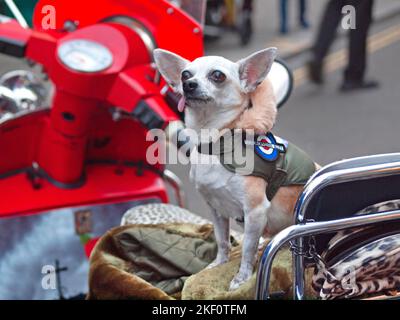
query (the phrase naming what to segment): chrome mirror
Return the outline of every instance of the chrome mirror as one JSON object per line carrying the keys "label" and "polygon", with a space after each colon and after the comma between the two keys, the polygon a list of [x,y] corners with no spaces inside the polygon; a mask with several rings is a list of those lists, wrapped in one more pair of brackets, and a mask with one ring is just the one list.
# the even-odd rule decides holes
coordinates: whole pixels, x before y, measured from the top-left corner
{"label": "chrome mirror", "polygon": [[186,12],[191,16],[198,22],[199,22],[202,27],[204,27],[205,18],[205,14],[207,5],[207,1],[205,0],[171,0],[170,2],[172,3]]}
{"label": "chrome mirror", "polygon": [[0,119],[12,117],[13,115],[23,111],[31,111],[39,107],[44,106],[49,96],[49,90],[40,78],[30,71],[22,70],[14,70],[7,73],[0,77]]}

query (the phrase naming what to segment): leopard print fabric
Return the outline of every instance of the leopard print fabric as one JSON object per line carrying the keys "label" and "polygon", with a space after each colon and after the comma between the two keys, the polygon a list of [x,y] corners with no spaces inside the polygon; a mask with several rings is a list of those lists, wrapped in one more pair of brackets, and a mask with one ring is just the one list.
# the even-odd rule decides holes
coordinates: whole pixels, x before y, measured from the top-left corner
{"label": "leopard print fabric", "polygon": [[176,223],[180,223],[207,224],[211,223],[211,222],[194,214],[187,210],[170,204],[165,204],[155,203],[153,204],[149,204],[137,206],[127,211],[122,218],[121,225],[136,224],[155,224]]}
{"label": "leopard print fabric", "polygon": [[[390,292],[400,290],[400,233],[399,233],[372,242],[356,250],[327,269],[322,263],[318,263],[315,270],[312,282],[312,287],[316,295],[325,300],[344,298],[364,297],[380,293]],[[400,209],[400,199],[371,206],[358,213],[359,215],[374,212],[382,212]],[[327,251],[339,242],[354,232],[362,230],[362,228],[338,232],[329,243]]]}

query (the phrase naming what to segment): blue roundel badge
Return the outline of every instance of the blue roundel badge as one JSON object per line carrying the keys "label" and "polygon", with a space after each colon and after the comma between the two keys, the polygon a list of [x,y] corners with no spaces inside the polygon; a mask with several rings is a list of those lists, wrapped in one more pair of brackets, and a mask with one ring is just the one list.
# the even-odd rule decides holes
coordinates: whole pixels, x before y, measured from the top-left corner
{"label": "blue roundel badge", "polygon": [[257,137],[255,144],[255,150],[258,155],[265,160],[270,161],[275,161],[278,157],[280,152],[279,151],[277,147],[277,143],[275,138],[272,133],[271,134],[270,132],[265,135],[261,135]]}

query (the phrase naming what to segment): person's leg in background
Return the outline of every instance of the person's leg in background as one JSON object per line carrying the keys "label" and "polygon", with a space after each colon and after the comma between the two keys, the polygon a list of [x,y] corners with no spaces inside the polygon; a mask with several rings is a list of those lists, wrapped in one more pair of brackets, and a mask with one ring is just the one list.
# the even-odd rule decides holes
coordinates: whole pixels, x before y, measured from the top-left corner
{"label": "person's leg in background", "polygon": [[253,0],[244,0],[243,3],[243,10],[247,10],[251,12],[252,12],[253,8]]}
{"label": "person's leg in background", "polygon": [[323,84],[323,61],[329,50],[335,38],[338,25],[341,19],[342,15],[341,11],[344,4],[346,0],[330,0],[327,5],[324,12],[319,28],[317,36],[312,49],[312,55],[311,60],[308,65],[309,74],[311,81],[317,84]]}
{"label": "person's leg in background", "polygon": [[288,9],[288,5],[287,0],[280,0],[280,33],[283,34],[287,34],[288,32],[288,15],[287,11]]}
{"label": "person's leg in background", "polygon": [[344,82],[341,88],[342,91],[346,91],[354,89],[361,89],[376,88],[379,84],[375,81],[368,81],[364,80],[367,63],[367,41],[369,28],[372,22],[373,0],[352,0],[349,4],[354,5],[356,12],[356,28],[350,30],[349,41],[349,62],[344,74]]}
{"label": "person's leg in background", "polygon": [[307,0],[299,0],[299,22],[301,26],[302,27],[306,29],[309,28],[309,25],[307,17]]}
{"label": "person's leg in background", "polygon": [[252,12],[253,14],[253,0],[243,0],[242,9],[239,27],[240,31],[239,30],[242,45],[247,45],[250,41],[252,37],[253,31]]}

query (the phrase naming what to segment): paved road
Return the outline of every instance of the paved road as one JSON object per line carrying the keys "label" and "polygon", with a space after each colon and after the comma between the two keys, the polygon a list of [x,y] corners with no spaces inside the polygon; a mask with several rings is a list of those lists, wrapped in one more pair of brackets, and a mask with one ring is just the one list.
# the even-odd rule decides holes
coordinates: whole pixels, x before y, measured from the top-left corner
{"label": "paved road", "polygon": [[[252,40],[248,46],[244,47],[239,46],[239,39],[236,33],[232,32],[225,33],[218,41],[210,42],[206,44],[206,53],[212,55],[222,55],[234,59],[239,59],[245,56],[250,52],[254,52],[270,46],[277,46],[282,56],[292,55],[307,48],[309,48],[315,36],[315,32],[320,22],[321,15],[328,0],[307,0],[307,15],[311,28],[304,30],[298,26],[298,0],[288,1],[288,14],[290,33],[282,37],[278,32],[279,20],[279,0],[253,0],[254,6],[253,22],[254,28],[254,35]],[[374,6],[374,19],[378,21],[399,12],[400,8],[400,0],[376,0]]]}
{"label": "paved road", "polygon": [[[275,132],[303,148],[319,163],[325,164],[345,158],[381,153],[400,152],[400,145],[399,141],[400,131],[399,121],[400,117],[400,65],[399,61],[400,53],[400,42],[392,39],[393,43],[375,52],[370,56],[369,75],[381,82],[380,90],[360,92],[349,94],[339,94],[337,88],[340,82],[342,75],[341,71],[335,71],[327,75],[325,87],[316,87],[308,82],[304,82],[296,88],[289,102],[280,110]],[[209,213],[208,208],[187,179],[188,168],[173,166],[172,169],[184,180],[188,196],[189,207],[192,211],[207,217]],[[377,39],[383,39],[388,28],[400,29],[400,17],[396,17],[373,27],[372,35],[380,33]],[[305,57],[299,57],[288,62],[295,69],[300,68],[304,63]],[[336,46],[333,51],[338,52],[345,43],[343,38]]]}

